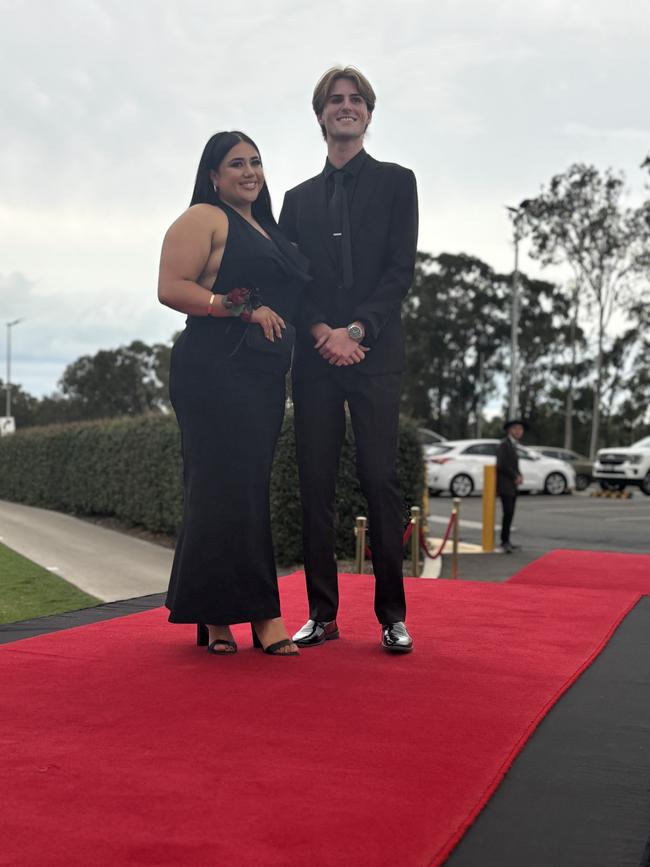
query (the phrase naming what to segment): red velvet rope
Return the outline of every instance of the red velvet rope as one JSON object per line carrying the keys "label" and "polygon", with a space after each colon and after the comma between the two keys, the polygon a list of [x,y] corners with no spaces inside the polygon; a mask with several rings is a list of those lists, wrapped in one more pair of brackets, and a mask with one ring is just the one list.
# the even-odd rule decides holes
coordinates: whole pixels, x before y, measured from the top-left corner
{"label": "red velvet rope", "polygon": [[441,544],[436,553],[432,554],[428,546],[422,527],[420,527],[420,544],[427,557],[434,559],[438,558],[441,554],[449,538],[453,526],[457,518],[457,513],[452,513]]}
{"label": "red velvet rope", "polygon": [[[452,513],[441,544],[439,548],[435,553],[431,553],[431,550],[428,545],[422,526],[420,524],[419,533],[419,538],[420,548],[425,554],[425,556],[431,559],[436,559],[441,555],[445,545],[448,540],[455,521],[457,517],[456,513]],[[407,526],[403,536],[403,545],[406,545],[412,535],[414,523],[411,521]],[[365,555],[366,559],[371,559],[371,549],[369,545],[365,545]]]}

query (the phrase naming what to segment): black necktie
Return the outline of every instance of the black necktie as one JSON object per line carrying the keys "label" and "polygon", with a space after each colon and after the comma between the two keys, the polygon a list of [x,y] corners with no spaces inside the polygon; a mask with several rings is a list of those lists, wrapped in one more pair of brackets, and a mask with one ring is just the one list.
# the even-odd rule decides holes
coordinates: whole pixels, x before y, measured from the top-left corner
{"label": "black necktie", "polygon": [[348,199],[345,184],[346,173],[340,169],[332,173],[334,184],[334,192],[329,204],[330,222],[332,232],[339,254],[339,288],[351,289],[353,285],[352,252],[350,234],[350,223]]}

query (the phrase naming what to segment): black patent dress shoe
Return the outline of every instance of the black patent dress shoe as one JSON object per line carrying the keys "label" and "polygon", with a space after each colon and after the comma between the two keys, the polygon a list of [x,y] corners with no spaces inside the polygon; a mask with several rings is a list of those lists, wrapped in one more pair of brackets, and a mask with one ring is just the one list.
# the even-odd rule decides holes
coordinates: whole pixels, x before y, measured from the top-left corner
{"label": "black patent dress shoe", "polygon": [[339,638],[339,631],[335,620],[331,621],[317,621],[310,619],[293,637],[293,642],[300,647],[311,647],[318,646],[330,640],[334,640]]}
{"label": "black patent dress shoe", "polygon": [[397,653],[410,653],[413,649],[413,641],[404,623],[400,621],[395,623],[382,625],[382,647],[390,652]]}

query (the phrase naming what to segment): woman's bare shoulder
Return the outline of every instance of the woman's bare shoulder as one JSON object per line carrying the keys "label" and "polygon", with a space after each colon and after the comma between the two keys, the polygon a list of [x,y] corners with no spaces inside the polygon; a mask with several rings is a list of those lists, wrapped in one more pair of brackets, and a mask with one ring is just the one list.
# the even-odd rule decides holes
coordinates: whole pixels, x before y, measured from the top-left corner
{"label": "woman's bare shoulder", "polygon": [[226,235],[228,230],[228,219],[226,213],[220,208],[213,205],[201,203],[201,204],[192,205],[178,217],[170,227],[167,233],[184,233],[190,231],[194,232],[199,231],[220,235]]}
{"label": "woman's bare shoulder", "polygon": [[190,205],[178,219],[188,222],[217,226],[228,226],[228,219],[224,210],[217,206],[205,203]]}

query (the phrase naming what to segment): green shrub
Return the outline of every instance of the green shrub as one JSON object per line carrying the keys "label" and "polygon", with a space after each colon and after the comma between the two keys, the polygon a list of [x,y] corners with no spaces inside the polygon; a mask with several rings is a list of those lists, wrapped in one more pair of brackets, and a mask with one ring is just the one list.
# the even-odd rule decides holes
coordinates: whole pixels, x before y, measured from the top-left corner
{"label": "green shrub", "polygon": [[[0,440],[0,498],[79,515],[113,516],[129,525],[142,527],[153,532],[176,534],[182,517],[182,473],[179,432],[174,416],[154,414],[133,418],[87,422],[27,429]],[[301,521],[292,414],[288,413],[279,439],[271,486],[271,511],[276,560],[283,566],[302,561]],[[349,428],[341,458],[337,499],[336,545],[338,557],[351,558],[354,551],[353,529],[355,516],[368,513],[356,479],[353,438]],[[415,425],[403,418],[400,435],[399,474],[405,501],[404,524],[408,519],[408,507],[421,501],[423,488],[422,458]]]}

